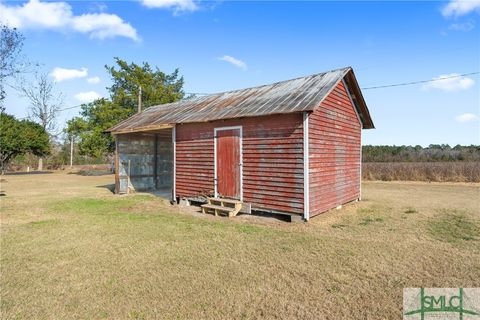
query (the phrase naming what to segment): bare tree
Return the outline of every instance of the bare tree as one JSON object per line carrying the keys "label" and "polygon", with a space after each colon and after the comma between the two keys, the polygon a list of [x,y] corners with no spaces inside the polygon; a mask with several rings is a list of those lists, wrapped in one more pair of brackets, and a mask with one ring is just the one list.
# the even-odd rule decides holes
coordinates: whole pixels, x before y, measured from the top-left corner
{"label": "bare tree", "polygon": [[[48,74],[44,73],[35,73],[33,80],[29,81],[24,79],[19,80],[16,89],[20,92],[23,97],[27,98],[30,104],[29,107],[29,116],[32,120],[37,122],[48,132],[52,141],[58,134],[57,120],[60,110],[64,103],[64,98],[63,94],[56,92],[53,82],[49,78]],[[43,159],[39,157],[38,170],[43,170]]]}
{"label": "bare tree", "polygon": [[7,78],[11,77],[21,72],[27,66],[21,55],[24,37],[14,28],[10,28],[2,24],[0,31],[0,111],[4,112],[4,105],[3,105],[6,94],[5,87]]}
{"label": "bare tree", "polygon": [[30,104],[28,111],[29,111],[29,117],[40,124],[49,133],[52,138],[58,135],[57,128],[57,118],[61,108],[64,103],[64,98],[63,94],[56,92],[53,82],[49,78],[48,74],[44,73],[35,73],[34,79],[31,82],[24,79],[19,80],[18,84],[16,87],[23,97],[27,98]]}

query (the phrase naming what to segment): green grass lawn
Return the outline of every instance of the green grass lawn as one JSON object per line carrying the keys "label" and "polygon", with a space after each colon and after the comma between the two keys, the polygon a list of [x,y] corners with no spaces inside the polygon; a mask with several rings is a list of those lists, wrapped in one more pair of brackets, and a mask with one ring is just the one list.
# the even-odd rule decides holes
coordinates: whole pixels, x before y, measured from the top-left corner
{"label": "green grass lawn", "polygon": [[72,174],[55,173],[43,175],[5,176],[1,187],[8,195],[1,198],[1,319],[250,319],[254,318],[345,319],[397,319],[401,317],[403,287],[480,287],[480,234],[479,185],[368,182],[363,185],[364,201],[344,206],[341,210],[333,210],[306,223],[288,223],[275,220],[245,216],[230,219],[203,215],[190,208],[172,207],[165,201],[150,195],[115,196],[108,189],[113,179],[111,175],[86,177]]}

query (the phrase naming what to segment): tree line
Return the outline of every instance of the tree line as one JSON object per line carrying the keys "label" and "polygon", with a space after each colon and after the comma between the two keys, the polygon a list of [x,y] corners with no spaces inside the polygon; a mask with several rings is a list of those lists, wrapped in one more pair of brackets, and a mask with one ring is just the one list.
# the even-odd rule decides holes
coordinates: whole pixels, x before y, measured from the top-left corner
{"label": "tree line", "polygon": [[419,145],[415,146],[401,146],[379,145],[378,146],[368,145],[362,147],[362,160],[365,162],[434,162],[457,161],[480,161],[480,145],[473,145],[467,146],[457,145],[453,147],[447,144],[432,144],[427,147],[423,147]]}

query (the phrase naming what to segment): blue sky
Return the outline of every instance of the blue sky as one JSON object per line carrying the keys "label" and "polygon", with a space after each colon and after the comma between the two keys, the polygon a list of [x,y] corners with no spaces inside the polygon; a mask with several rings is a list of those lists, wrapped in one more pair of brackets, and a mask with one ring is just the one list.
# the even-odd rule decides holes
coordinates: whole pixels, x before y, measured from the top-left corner
{"label": "blue sky", "polygon": [[[393,84],[480,71],[480,0],[466,1],[456,0],[440,2],[335,2],[313,1],[304,2],[238,1],[197,2],[193,0],[162,0],[85,2],[81,1],[68,2],[32,0],[28,2],[0,1],[0,21],[16,27],[25,35],[24,53],[31,60],[40,62],[44,71],[50,73],[58,90],[66,94],[65,107],[74,106],[97,96],[106,96],[110,81],[104,69],[104,64],[113,65],[113,56],[137,63],[146,61],[166,72],[179,68],[185,79],[185,91],[207,93],[250,87],[352,65],[361,87]],[[480,78],[478,74],[422,84],[362,91],[376,126],[375,130],[364,130],[363,144],[388,144],[427,145],[431,143],[480,144]],[[26,116],[28,103],[10,88],[6,103],[7,112],[20,117]],[[78,113],[78,108],[61,113],[60,125]]]}

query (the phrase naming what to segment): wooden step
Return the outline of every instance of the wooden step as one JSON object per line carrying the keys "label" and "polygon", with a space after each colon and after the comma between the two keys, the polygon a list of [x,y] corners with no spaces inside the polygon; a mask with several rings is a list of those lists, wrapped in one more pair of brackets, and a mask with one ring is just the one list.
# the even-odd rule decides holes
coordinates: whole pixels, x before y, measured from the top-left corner
{"label": "wooden step", "polygon": [[203,204],[202,207],[203,208],[213,209],[226,212],[230,212],[235,210],[235,208],[231,207],[227,207],[221,206],[210,204]]}
{"label": "wooden step", "polygon": [[236,214],[236,212],[235,212],[237,209],[233,207],[227,207],[210,204],[204,204],[202,205],[201,205],[203,214],[204,213],[207,213],[208,210],[210,210],[214,211],[215,216],[218,216],[218,213],[221,212],[228,213],[226,214],[230,217]]}
{"label": "wooden step", "polygon": [[229,218],[230,217],[236,216],[238,212],[242,209],[242,201],[237,200],[233,199],[213,197],[208,199],[208,204],[202,205],[202,213],[206,213],[209,211],[213,211],[216,217],[220,213],[227,213]]}
{"label": "wooden step", "polygon": [[239,204],[243,203],[239,200],[223,198],[208,198],[209,203],[216,202],[226,203],[231,204]]}

